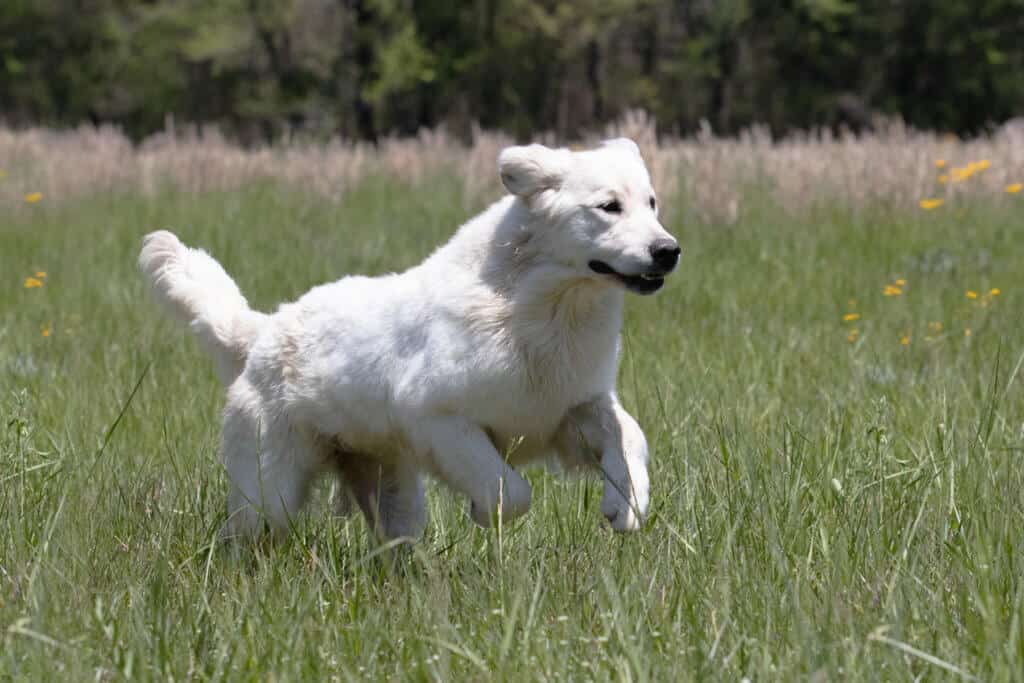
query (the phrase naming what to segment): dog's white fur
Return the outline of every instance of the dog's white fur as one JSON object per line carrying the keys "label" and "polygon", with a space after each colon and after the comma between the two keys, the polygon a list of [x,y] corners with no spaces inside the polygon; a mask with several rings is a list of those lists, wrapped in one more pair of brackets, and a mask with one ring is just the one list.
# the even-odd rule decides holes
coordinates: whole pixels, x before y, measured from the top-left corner
{"label": "dog's white fur", "polygon": [[534,145],[504,149],[498,161],[502,180],[510,194],[461,227],[450,241],[407,272],[372,278],[354,275],[316,288],[271,315],[254,312],[221,266],[204,251],[188,248],[167,230],[147,234],[138,263],[160,299],[188,324],[217,363],[219,375],[228,387],[221,454],[230,480],[228,535],[253,536],[268,522],[273,529],[285,530],[302,505],[313,478],[328,469],[337,472],[378,533],[387,538],[419,535],[426,521],[422,473],[431,473],[470,499],[472,519],[486,527],[497,514],[507,521],[528,511],[532,489],[514,467],[553,456],[569,467],[599,467],[606,480],[601,509],[616,530],[638,529],[649,504],[648,450],[643,431],[617,400],[615,390],[624,294],[623,278],[590,267],[597,260],[625,276],[653,272],[651,244],[676,244],[659,223],[648,173],[634,142],[619,138],[582,153]]}

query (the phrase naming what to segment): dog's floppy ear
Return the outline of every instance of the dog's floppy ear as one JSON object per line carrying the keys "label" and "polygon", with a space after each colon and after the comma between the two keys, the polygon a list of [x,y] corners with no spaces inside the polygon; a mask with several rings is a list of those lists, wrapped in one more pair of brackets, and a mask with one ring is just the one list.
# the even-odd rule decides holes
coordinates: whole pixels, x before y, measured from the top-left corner
{"label": "dog's floppy ear", "polygon": [[602,142],[602,146],[618,148],[628,151],[634,154],[638,157],[641,157],[641,153],[637,144],[631,139],[623,137],[618,138],[609,139]]}
{"label": "dog's floppy ear", "polygon": [[566,149],[551,149],[538,143],[526,146],[515,146],[504,149],[499,155],[498,162],[500,176],[503,184],[510,193],[525,198],[547,189],[555,189],[560,186],[569,166],[571,152]]}

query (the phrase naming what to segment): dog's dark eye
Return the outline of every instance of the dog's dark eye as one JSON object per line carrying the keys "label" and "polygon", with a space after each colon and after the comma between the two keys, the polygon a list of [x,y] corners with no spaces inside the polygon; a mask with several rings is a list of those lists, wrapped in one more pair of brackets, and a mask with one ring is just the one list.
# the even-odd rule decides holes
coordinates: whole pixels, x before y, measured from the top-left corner
{"label": "dog's dark eye", "polygon": [[618,214],[622,212],[622,206],[618,200],[613,200],[597,206],[599,209],[605,212],[613,214]]}
{"label": "dog's dark eye", "polygon": [[649,198],[649,203],[651,210],[655,210],[656,208],[656,201],[654,197],[653,196]]}

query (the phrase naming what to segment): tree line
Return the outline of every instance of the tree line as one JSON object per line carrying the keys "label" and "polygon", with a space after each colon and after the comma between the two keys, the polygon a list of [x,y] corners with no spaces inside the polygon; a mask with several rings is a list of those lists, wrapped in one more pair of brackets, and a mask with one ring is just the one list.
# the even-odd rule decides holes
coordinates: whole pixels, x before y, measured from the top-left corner
{"label": "tree line", "polygon": [[260,141],[291,133],[370,139],[443,125],[457,135],[469,135],[473,125],[506,130],[520,137],[548,130],[567,138],[594,129],[634,108],[646,109],[666,131],[686,135],[706,120],[717,133],[733,133],[758,122],[776,134],[817,126],[869,127],[875,115],[900,116],[913,126],[969,134],[1024,112],[1024,0],[543,0],[4,0],[0,5],[0,118],[12,125],[114,123],[137,139],[164,127],[169,114],[179,121],[216,124],[244,141]]}

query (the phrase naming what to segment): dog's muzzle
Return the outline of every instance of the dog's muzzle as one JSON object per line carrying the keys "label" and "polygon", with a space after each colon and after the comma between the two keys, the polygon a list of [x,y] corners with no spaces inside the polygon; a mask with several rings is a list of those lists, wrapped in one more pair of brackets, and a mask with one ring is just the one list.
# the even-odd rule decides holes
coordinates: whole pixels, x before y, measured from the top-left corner
{"label": "dog's muzzle", "polygon": [[627,274],[617,271],[605,262],[597,260],[592,260],[587,264],[591,270],[598,274],[610,276],[622,283],[629,291],[643,295],[652,294],[660,289],[664,284],[666,276],[671,272],[675,264],[667,269],[657,264],[652,268],[636,274]]}

